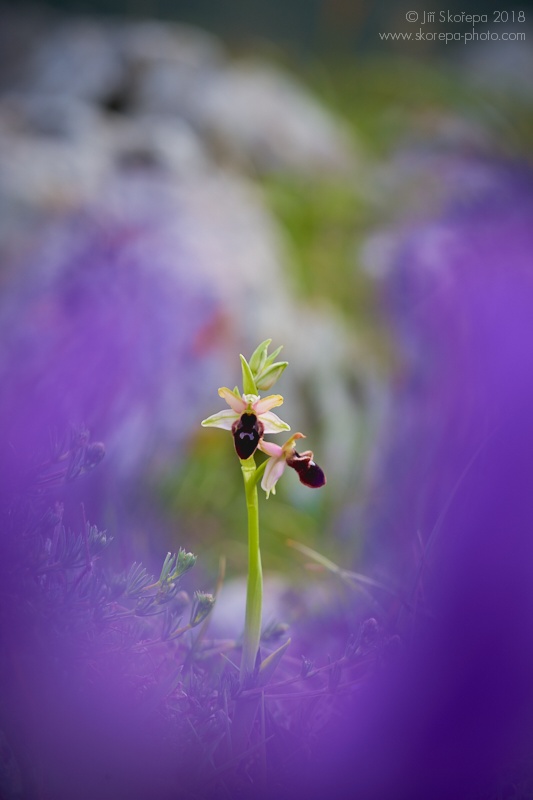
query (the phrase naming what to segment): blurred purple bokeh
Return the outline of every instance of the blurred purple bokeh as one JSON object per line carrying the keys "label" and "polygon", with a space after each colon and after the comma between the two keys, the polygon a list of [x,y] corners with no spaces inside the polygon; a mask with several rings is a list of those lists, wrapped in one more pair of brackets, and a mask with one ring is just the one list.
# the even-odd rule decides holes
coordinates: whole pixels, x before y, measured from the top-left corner
{"label": "blurred purple bokeh", "polygon": [[[135,173],[112,184],[101,205],[65,216],[34,237],[28,234],[23,257],[3,273],[4,290],[0,307],[0,524],[1,640],[0,676],[2,687],[0,734],[6,739],[0,766],[1,797],[110,798],[159,796],[180,768],[175,758],[180,735],[153,713],[160,698],[147,691],[158,680],[175,680],[179,666],[168,652],[147,659],[132,648],[137,639],[153,636],[149,620],[134,617],[121,626],[121,610],[116,601],[124,587],[124,562],[114,575],[98,550],[89,560],[89,546],[76,555],[86,518],[101,525],[110,509],[115,522],[111,536],[120,528],[131,549],[135,494],[142,478],[162,461],[179,458],[196,420],[202,390],[216,373],[221,320],[220,307],[183,243],[173,193],[161,182]],[[71,481],[101,461],[102,448],[91,446],[90,439],[105,443],[106,457],[94,472],[97,482]],[[128,507],[127,525],[116,525]]]}
{"label": "blurred purple bokeh", "polygon": [[[382,510],[376,530],[389,572],[411,576],[410,606],[400,614],[399,629],[407,640],[403,657],[383,670],[353,702],[348,723],[332,727],[321,744],[322,760],[304,783],[307,797],[342,796],[403,800],[495,797],[504,788],[518,796],[531,789],[533,729],[533,570],[533,373],[530,367],[533,338],[533,177],[521,166],[500,172],[499,190],[465,207],[456,203],[438,223],[426,223],[406,233],[391,269],[385,294],[395,333],[403,347],[404,367],[398,377]],[[427,248],[428,235],[446,232],[446,248]]]}
{"label": "blurred purple bokeh", "polygon": [[207,381],[215,376],[221,351],[216,348],[222,322],[220,306],[206,282],[198,274],[198,264],[184,245],[176,199],[164,182],[135,174],[110,183],[102,203],[63,218],[33,240],[29,235],[25,254],[16,265],[18,277],[6,285],[0,308],[0,378],[3,387],[0,399],[0,472],[5,490],[14,474],[42,456],[55,437],[63,437],[71,426],[84,426],[107,447],[104,471],[112,482],[135,480],[160,463],[179,457],[179,447],[187,440],[199,414],[197,404]]}

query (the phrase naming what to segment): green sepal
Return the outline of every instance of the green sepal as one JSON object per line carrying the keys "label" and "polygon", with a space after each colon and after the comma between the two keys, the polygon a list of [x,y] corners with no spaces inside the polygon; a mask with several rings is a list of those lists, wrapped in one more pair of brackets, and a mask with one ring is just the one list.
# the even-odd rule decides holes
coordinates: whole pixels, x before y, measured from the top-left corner
{"label": "green sepal", "polygon": [[279,354],[283,348],[283,345],[281,345],[267,358],[262,366],[263,370],[272,365]]}
{"label": "green sepal", "polygon": [[277,362],[264,369],[260,374],[256,376],[256,386],[259,391],[270,389],[278,380],[288,365],[288,362]]}
{"label": "green sepal", "polygon": [[240,398],[241,396],[240,391],[238,387],[239,386],[235,386],[233,390],[233,394],[237,397]]}
{"label": "green sepal", "polygon": [[256,686],[264,686],[269,682],[272,677],[286,650],[291,643],[291,639],[288,640],[261,662],[255,683]]}
{"label": "green sepal", "polygon": [[272,341],[271,339],[267,339],[260,344],[255,350],[249,360],[249,365],[253,375],[257,375],[262,370],[267,358],[268,347]]}
{"label": "green sepal", "polygon": [[242,371],[243,393],[257,395],[257,390],[253,375],[249,365],[247,361],[241,353],[240,357],[241,361]]}

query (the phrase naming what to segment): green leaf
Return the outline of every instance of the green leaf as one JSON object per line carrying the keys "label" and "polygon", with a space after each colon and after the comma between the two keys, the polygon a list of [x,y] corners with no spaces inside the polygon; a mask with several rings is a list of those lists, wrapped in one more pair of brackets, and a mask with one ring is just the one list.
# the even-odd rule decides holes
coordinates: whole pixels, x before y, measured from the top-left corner
{"label": "green leaf", "polygon": [[256,378],[256,385],[258,390],[268,390],[277,382],[288,365],[288,362],[277,362],[262,371]]}
{"label": "green leaf", "polygon": [[283,348],[283,345],[281,345],[267,358],[262,366],[264,370],[265,369],[272,365],[279,354]]}
{"label": "green leaf", "polygon": [[126,595],[131,596],[141,593],[144,588],[150,583],[151,577],[141,563],[134,562],[130,568],[126,580]]}
{"label": "green leaf", "polygon": [[253,482],[257,485],[262,478],[267,464],[269,459],[266,459],[256,468],[252,478]]}
{"label": "green leaf", "polygon": [[286,650],[291,643],[291,639],[288,639],[287,641],[265,659],[261,663],[256,681],[256,686],[264,686],[270,681]]}
{"label": "green leaf", "polygon": [[164,560],[161,571],[159,581],[164,582],[167,578],[171,571],[174,567],[176,558],[171,552],[168,552]]}
{"label": "green leaf", "polygon": [[380,581],[362,574],[345,569],[341,567],[326,557],[304,544],[288,539],[286,544],[307,556],[330,572],[336,575],[346,582],[352,584],[360,584],[365,585],[383,590],[396,597],[401,597],[394,588]]}
{"label": "green leaf", "polygon": [[249,365],[252,372],[255,375],[260,372],[264,365],[267,357],[268,347],[272,340],[268,339],[264,341],[256,348],[249,361]]}
{"label": "green leaf", "polygon": [[242,369],[243,389],[243,394],[250,394],[257,395],[257,390],[255,382],[250,367],[248,363],[242,354],[240,356]]}

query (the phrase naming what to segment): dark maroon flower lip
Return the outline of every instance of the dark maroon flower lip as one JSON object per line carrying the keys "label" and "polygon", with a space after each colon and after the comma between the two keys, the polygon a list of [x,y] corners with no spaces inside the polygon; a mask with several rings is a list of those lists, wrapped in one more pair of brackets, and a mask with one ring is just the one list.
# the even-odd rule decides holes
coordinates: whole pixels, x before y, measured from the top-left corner
{"label": "dark maroon flower lip", "polygon": [[239,419],[234,422],[231,429],[234,439],[235,449],[239,458],[245,460],[251,457],[255,452],[264,433],[264,426],[254,413],[243,413]]}
{"label": "dark maroon flower lip", "polygon": [[300,454],[295,451],[287,460],[287,465],[293,468],[297,472],[300,482],[304,485],[311,488],[320,488],[326,484],[326,477],[324,472],[313,459],[313,455],[310,451]]}

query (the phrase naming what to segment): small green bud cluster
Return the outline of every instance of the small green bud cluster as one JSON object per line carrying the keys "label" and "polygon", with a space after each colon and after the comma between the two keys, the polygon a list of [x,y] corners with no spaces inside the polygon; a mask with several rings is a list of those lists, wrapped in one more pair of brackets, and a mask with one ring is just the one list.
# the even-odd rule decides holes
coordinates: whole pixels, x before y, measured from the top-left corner
{"label": "small green bud cluster", "polygon": [[176,555],[169,552],[165,558],[160,575],[159,582],[162,586],[172,584],[179,579],[182,575],[193,567],[196,562],[197,558],[194,554],[186,552],[182,547]]}
{"label": "small green bud cluster", "polygon": [[268,338],[257,347],[248,361],[241,355],[241,360],[243,380],[243,390],[245,394],[252,394],[256,395],[261,391],[269,390],[281,376],[289,362],[283,361],[275,362],[276,358],[282,350],[282,346],[278,347],[269,357],[268,352],[268,348],[272,340]]}

